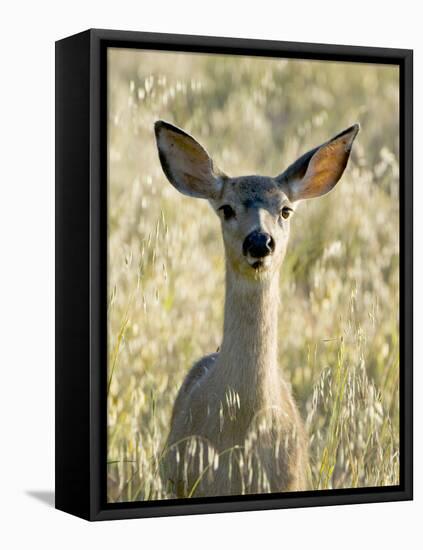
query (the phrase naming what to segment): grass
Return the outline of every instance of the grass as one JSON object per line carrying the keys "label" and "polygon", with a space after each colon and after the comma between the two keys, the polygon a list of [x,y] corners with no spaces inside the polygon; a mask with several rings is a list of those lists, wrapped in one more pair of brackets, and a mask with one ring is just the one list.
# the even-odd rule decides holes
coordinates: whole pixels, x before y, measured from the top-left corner
{"label": "grass", "polygon": [[231,175],[254,173],[277,175],[299,155],[357,121],[362,125],[348,169],[335,191],[322,199],[302,204],[292,223],[290,247],[280,277],[281,294],[279,348],[281,370],[290,382],[310,434],[311,484],[316,489],[393,485],[399,482],[399,388],[398,95],[398,71],[395,67],[370,65],[113,50],[109,57],[109,308],[108,423],[108,497],[111,502],[171,498],[158,475],[173,403],[182,380],[194,361],[219,347],[222,330],[224,283],[223,249],[217,220],[205,201],[189,199],[177,193],[166,180],[160,168],[154,143],[153,122],[160,117],[186,129],[204,144],[222,169]]}

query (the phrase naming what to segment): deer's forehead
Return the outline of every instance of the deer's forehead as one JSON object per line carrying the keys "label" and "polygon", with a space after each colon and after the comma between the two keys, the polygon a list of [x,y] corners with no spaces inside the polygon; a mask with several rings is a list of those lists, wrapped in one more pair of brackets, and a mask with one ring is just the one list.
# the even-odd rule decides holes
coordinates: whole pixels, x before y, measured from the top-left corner
{"label": "deer's forehead", "polygon": [[259,176],[248,176],[244,177],[227,179],[225,187],[225,194],[226,198],[242,204],[247,208],[260,203],[278,206],[286,197],[277,184],[273,179]]}

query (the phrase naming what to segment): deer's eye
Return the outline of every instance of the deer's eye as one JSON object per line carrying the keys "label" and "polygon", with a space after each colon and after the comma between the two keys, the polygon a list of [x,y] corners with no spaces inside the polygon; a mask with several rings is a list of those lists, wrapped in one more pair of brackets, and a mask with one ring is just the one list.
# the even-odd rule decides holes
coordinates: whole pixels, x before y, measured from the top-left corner
{"label": "deer's eye", "polygon": [[236,214],[235,213],[234,209],[229,205],[222,205],[218,210],[222,211],[225,220],[228,220],[235,217]]}
{"label": "deer's eye", "polygon": [[292,213],[293,211],[292,209],[288,207],[284,207],[280,212],[280,216],[284,219],[288,219]]}

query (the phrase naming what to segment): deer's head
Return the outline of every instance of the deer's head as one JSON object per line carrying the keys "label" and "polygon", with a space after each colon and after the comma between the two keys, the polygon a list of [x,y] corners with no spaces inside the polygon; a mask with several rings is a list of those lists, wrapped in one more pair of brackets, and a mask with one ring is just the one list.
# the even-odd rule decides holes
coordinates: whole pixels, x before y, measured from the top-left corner
{"label": "deer's head", "polygon": [[214,169],[212,159],[204,148],[191,136],[182,130],[164,121],[157,121],[154,126],[161,165],[170,183],[182,193],[189,196],[208,200],[220,218],[227,260],[234,271],[247,277],[261,278],[279,269],[286,251],[289,235],[291,218],[298,201],[318,197],[328,193],[340,179],[348,161],[353,142],[359,130],[357,123],[321,145],[303,155],[278,176],[270,177],[253,175],[231,178]]}

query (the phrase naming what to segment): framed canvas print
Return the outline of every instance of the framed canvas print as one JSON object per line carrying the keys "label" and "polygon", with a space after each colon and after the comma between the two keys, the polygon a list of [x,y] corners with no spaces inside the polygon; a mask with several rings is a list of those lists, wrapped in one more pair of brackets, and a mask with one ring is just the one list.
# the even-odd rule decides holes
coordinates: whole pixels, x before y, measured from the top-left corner
{"label": "framed canvas print", "polygon": [[412,499],[412,51],[406,50],[96,30],[91,30],[56,42],[56,508],[92,520],[402,500]]}

